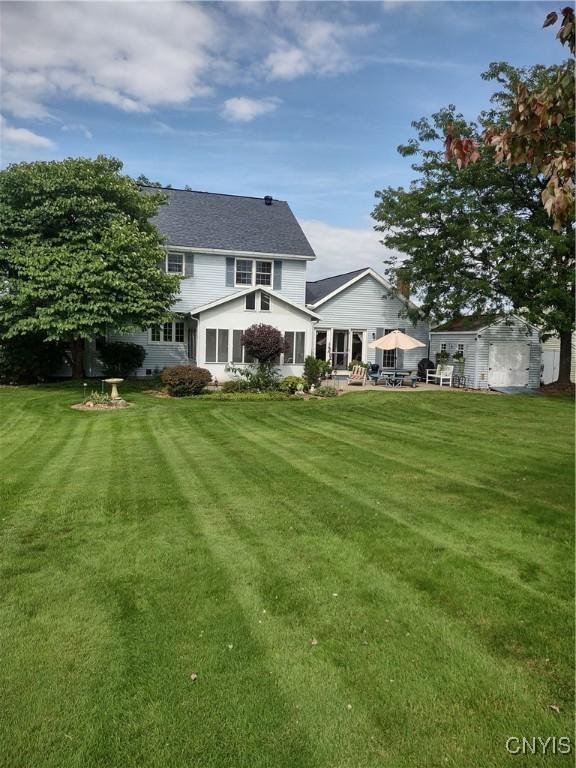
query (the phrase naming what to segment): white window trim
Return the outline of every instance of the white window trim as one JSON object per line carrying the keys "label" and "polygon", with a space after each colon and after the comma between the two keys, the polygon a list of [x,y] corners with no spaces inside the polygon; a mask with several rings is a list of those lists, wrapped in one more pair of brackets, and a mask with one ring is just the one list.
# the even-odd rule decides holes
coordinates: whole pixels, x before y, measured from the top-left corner
{"label": "white window trim", "polygon": [[[231,361],[232,356],[231,351],[233,340],[233,329],[225,328],[215,328],[206,326],[203,333],[204,355],[204,363],[207,365],[228,365]],[[207,361],[207,330],[216,330],[216,341],[215,356],[218,358],[219,342],[219,337],[221,332],[227,332],[228,336],[227,347],[227,361],[218,361],[218,359],[214,361]]]}
{"label": "white window trim", "polygon": [[[152,330],[150,327],[148,334],[148,343],[155,345],[186,345],[186,328],[183,320],[166,321],[172,323],[172,341],[165,341],[163,338],[164,330],[163,332],[164,323],[159,325],[161,337],[161,340],[152,340]],[[175,341],[176,333],[176,323],[182,323],[184,330],[184,339],[181,341]]]}
{"label": "white window trim", "polygon": [[321,328],[315,328],[313,353],[315,356],[316,348],[316,332],[326,332],[327,336],[326,353],[326,360],[332,362],[334,331],[348,331],[348,355],[351,361],[352,349],[352,341],[353,333],[362,334],[362,359],[365,363],[368,355],[367,338],[367,329],[357,328],[345,328],[341,327],[335,328]]}
{"label": "white window trim", "polygon": [[[176,274],[185,275],[185,270],[186,258],[185,254],[179,251],[167,251],[165,258],[165,269],[166,273],[171,274]],[[182,258],[182,266],[180,272],[169,271],[168,266],[168,259],[171,254],[183,257]]]}
{"label": "white window trim", "polygon": [[[244,311],[252,313],[257,312],[263,312],[267,313],[272,311],[272,300],[270,294],[263,289],[267,286],[263,286],[261,291],[259,291],[257,296],[255,296],[255,305],[253,309],[247,308],[246,303],[247,297],[253,294],[247,293],[244,298]],[[262,309],[262,300],[263,292],[267,295],[269,302],[269,309]],[[262,286],[257,286],[260,288]]]}
{"label": "white window trim", "polygon": [[[234,281],[235,287],[243,288],[256,287],[265,289],[267,288],[272,289],[274,281],[274,261],[266,258],[252,258],[236,257],[234,263]],[[242,283],[238,283],[236,279],[237,273],[237,263],[239,260],[244,261],[252,261],[251,284]],[[270,285],[256,284],[256,262],[267,263],[271,265],[270,280]]]}
{"label": "white window trim", "polygon": [[284,339],[288,333],[293,334],[293,345],[292,354],[295,359],[296,347],[296,334],[300,333],[304,333],[304,341],[303,358],[302,362],[297,362],[294,360],[290,362],[286,362],[286,353],[282,353],[280,365],[284,366],[286,365],[295,366],[303,365],[306,358],[306,353],[307,335],[305,330],[299,329],[301,330],[288,330],[283,332]]}

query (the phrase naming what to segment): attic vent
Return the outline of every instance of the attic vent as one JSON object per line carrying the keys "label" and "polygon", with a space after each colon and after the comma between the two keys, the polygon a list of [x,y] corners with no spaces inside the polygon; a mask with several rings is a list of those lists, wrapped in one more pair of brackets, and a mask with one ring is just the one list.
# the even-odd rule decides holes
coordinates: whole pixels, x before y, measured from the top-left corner
{"label": "attic vent", "polygon": [[268,195],[264,197],[264,199],[265,205],[270,206],[271,206],[273,201],[273,197]]}

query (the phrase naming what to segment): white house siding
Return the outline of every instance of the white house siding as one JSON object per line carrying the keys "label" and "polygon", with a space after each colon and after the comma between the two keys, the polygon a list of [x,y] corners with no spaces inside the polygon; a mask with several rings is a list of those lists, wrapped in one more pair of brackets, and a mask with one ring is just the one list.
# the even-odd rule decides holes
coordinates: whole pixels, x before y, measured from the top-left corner
{"label": "white house siding", "polygon": [[[470,386],[477,387],[476,366],[476,332],[466,333],[462,332],[444,333],[438,333],[432,332],[430,336],[430,358],[434,363],[436,360],[436,355],[442,350],[442,344],[446,344],[446,351],[451,355],[457,352],[459,343],[464,345],[464,374]],[[450,360],[448,364],[453,364]]]}
{"label": "white house siding", "polygon": [[[427,321],[420,320],[414,325],[411,320],[404,316],[405,308],[404,302],[389,292],[374,278],[369,275],[344,290],[314,310],[322,317],[316,324],[316,329],[345,329],[366,331],[365,346],[376,337],[378,329],[404,329],[407,334],[423,342],[426,346],[413,350],[399,353],[398,364],[401,368],[416,369],[418,362],[428,356],[429,327]],[[376,350],[364,348],[364,361],[376,362]]]}
{"label": "white house siding", "polygon": [[[143,346],[146,352],[146,357],[142,367],[137,369],[133,375],[140,377],[152,374],[170,366],[186,364],[190,363],[187,355],[187,343],[180,343],[150,342],[150,331],[143,331],[124,335],[111,333],[107,336],[110,341],[120,341],[134,343]],[[185,325],[185,334],[188,326],[188,320]]]}
{"label": "white house siding", "polygon": [[[232,330],[244,330],[254,324],[261,323],[274,326],[283,333],[287,331],[304,331],[305,335],[304,355],[309,356],[312,342],[313,324],[309,315],[271,297],[271,311],[263,311],[245,310],[244,296],[201,313],[198,323],[197,336],[197,364],[208,369],[219,382],[233,377],[226,369],[226,363],[206,362],[206,329],[228,329],[228,361],[232,362]],[[303,364],[280,364],[282,376],[303,374]]]}
{"label": "white house siding", "polygon": [[[226,256],[194,253],[194,276],[182,279],[180,289],[180,295],[173,309],[179,312],[187,312],[239,291],[247,286],[237,287],[226,286]],[[282,284],[278,292],[295,302],[299,304],[304,304],[305,298],[306,276],[306,261],[283,259],[282,264]]]}
{"label": "white house siding", "polygon": [[[556,381],[558,377],[560,352],[560,340],[558,336],[547,339],[542,345],[543,384],[547,384]],[[573,333],[571,347],[571,369],[570,378],[572,382],[576,382],[576,333]]]}
{"label": "white house siding", "polygon": [[529,365],[528,388],[538,389],[540,382],[541,348],[538,331],[517,319],[513,318],[507,322],[503,320],[475,333],[455,332],[432,332],[430,347],[432,361],[441,349],[441,344],[446,342],[448,353],[456,352],[458,343],[465,343],[465,373],[472,387],[478,389],[489,389],[489,366],[490,344],[506,342],[526,343],[530,345],[529,356]]}

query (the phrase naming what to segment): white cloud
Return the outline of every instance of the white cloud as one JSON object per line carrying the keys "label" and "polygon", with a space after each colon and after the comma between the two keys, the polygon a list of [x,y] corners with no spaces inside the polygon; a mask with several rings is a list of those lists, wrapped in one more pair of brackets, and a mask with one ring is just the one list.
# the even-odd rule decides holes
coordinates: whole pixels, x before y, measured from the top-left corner
{"label": "white cloud", "polygon": [[77,131],[83,134],[85,138],[89,139],[93,139],[93,135],[88,127],[81,123],[72,123],[68,124],[61,125],[61,131],[66,132],[70,132]]}
{"label": "white cloud", "polygon": [[205,78],[207,71],[218,72],[218,63],[213,54],[221,37],[216,20],[216,12],[208,13],[201,5],[186,3],[69,3],[57,4],[28,2],[5,4],[3,12],[3,103],[6,110],[19,117],[46,117],[49,112],[45,104],[50,98],[70,97],[109,104],[125,111],[145,112],[156,106],[187,103],[192,98],[211,92]]}
{"label": "white cloud", "polygon": [[278,3],[112,2],[83,2],[55,3],[33,2],[4,3],[2,37],[3,59],[3,107],[6,112],[24,119],[45,119],[51,117],[51,103],[68,98],[103,103],[127,112],[144,113],[166,106],[187,106],[194,98],[211,96],[217,87],[263,80],[288,80],[305,75],[328,76],[363,64],[360,52],[352,53],[352,41],[373,31],[374,26],[354,23],[350,9],[321,4]]}
{"label": "white cloud", "polygon": [[350,40],[368,35],[377,28],[373,25],[352,24],[347,21],[327,21],[311,14],[305,4],[280,4],[278,12],[282,22],[282,32],[276,39],[274,50],[269,53],[264,62],[266,77],[270,80],[289,80],[311,73],[319,75],[332,75],[353,69],[358,60],[351,54],[346,45]]}
{"label": "white cloud", "polygon": [[222,113],[225,118],[231,121],[240,122],[249,122],[253,120],[257,117],[275,111],[280,103],[280,99],[274,98],[256,99],[245,97],[233,97],[225,101],[222,108]]}
{"label": "white cloud", "polygon": [[0,115],[0,137],[2,145],[8,145],[33,148],[51,148],[55,146],[53,141],[30,130],[9,125],[4,118]]}
{"label": "white cloud", "polygon": [[395,253],[381,244],[379,234],[369,227],[363,228],[350,228],[334,226],[320,220],[302,220],[300,223],[318,258],[309,265],[308,271],[309,279],[314,280],[323,278],[331,275],[343,273],[370,266],[382,275],[384,268],[383,261],[387,255]]}

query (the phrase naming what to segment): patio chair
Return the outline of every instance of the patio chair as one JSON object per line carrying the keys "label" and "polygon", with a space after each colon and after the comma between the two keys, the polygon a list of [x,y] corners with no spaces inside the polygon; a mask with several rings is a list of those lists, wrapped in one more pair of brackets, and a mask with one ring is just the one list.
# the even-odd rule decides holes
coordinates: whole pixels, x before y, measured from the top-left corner
{"label": "patio chair", "polygon": [[450,388],[452,386],[452,382],[454,366],[438,366],[435,371],[428,370],[426,373],[426,383],[437,383],[440,387],[447,383]]}
{"label": "patio chair", "polygon": [[367,377],[375,384],[376,384],[380,376],[381,369],[379,363],[370,363],[367,372]]}
{"label": "patio chair", "polygon": [[363,386],[366,382],[366,368],[363,366],[354,366],[348,378],[348,385],[356,385]]}

